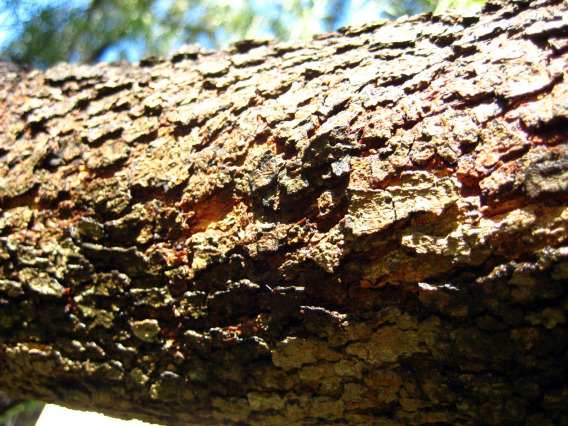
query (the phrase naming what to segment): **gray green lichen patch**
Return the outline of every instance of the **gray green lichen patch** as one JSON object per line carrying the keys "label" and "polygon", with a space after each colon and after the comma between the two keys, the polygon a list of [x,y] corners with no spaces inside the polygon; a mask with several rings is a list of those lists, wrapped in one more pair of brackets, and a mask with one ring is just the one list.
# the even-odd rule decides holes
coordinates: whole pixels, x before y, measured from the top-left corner
{"label": "gray green lichen patch", "polygon": [[286,370],[294,368],[299,368],[306,364],[316,363],[320,360],[336,361],[341,359],[341,355],[327,347],[327,345],[315,340],[292,338],[287,338],[277,345],[272,354],[272,360],[275,365]]}
{"label": "gray green lichen patch", "polygon": [[61,298],[65,295],[65,287],[59,283],[57,279],[48,275],[46,272],[39,272],[35,269],[31,268],[26,268],[19,272],[20,279],[29,290],[41,296]]}
{"label": "gray green lichen patch", "polygon": [[439,178],[428,172],[402,172],[401,177],[402,186],[392,186],[385,190],[359,190],[355,188],[350,188],[349,214],[346,218],[346,227],[352,230],[355,236],[382,231],[397,221],[403,220],[414,213],[431,213],[439,216],[451,205],[458,200],[459,182],[452,178],[443,177]]}
{"label": "gray green lichen patch", "polygon": [[8,280],[0,280],[0,292],[4,293],[11,298],[15,298],[24,294],[23,287],[21,283],[16,281]]}
{"label": "gray green lichen patch", "polygon": [[115,141],[111,141],[104,144],[98,149],[90,151],[83,156],[83,159],[87,168],[93,170],[106,168],[114,165],[118,162],[126,160],[129,158],[130,149],[128,147],[124,142]]}
{"label": "gray green lichen patch", "polygon": [[79,296],[74,298],[78,308],[82,315],[85,319],[83,320],[88,330],[99,326],[108,329],[112,329],[115,325],[114,323],[116,314],[102,309],[93,308],[93,307],[82,304],[82,300],[81,296]]}
{"label": "gray green lichen patch", "polygon": [[159,336],[161,329],[158,321],[154,319],[144,319],[146,320],[134,321],[130,321],[130,327],[135,336],[140,339],[146,342],[155,342],[159,341]]}
{"label": "gray green lichen patch", "polygon": [[184,377],[177,374],[171,371],[165,371],[160,374],[158,381],[152,384],[150,390],[150,398],[161,401],[177,401],[181,399],[187,403],[195,398],[195,393],[187,388]]}
{"label": "gray green lichen patch", "polygon": [[124,378],[124,370],[122,364],[118,361],[109,361],[111,362],[99,363],[90,362],[83,364],[85,371],[85,373],[90,376],[97,377],[102,377],[109,380],[114,381],[122,381]]}

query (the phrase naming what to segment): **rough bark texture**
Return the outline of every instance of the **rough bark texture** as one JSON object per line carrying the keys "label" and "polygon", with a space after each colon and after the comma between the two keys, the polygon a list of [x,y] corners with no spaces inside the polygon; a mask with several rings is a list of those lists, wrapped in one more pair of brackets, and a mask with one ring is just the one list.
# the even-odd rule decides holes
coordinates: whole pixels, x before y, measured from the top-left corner
{"label": "rough bark texture", "polygon": [[151,58],[138,64],[60,65],[44,73],[2,65],[0,84],[0,199],[0,388],[14,395],[164,423],[331,424],[568,424],[567,342],[568,276],[568,14],[566,1],[517,1],[509,4],[490,3],[481,16],[426,15],[348,29],[303,43],[241,42],[226,51],[206,52],[190,47],[167,60]]}

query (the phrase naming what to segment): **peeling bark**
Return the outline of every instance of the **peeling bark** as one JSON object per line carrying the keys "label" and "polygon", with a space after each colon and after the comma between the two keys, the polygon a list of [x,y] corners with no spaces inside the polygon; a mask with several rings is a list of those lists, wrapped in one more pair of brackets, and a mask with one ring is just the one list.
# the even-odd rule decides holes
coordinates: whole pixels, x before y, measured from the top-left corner
{"label": "peeling bark", "polygon": [[490,2],[481,16],[425,15],[347,29],[306,42],[245,41],[217,53],[189,47],[168,59],[150,58],[138,64],[60,65],[43,73],[2,64],[0,75],[0,388],[13,395],[169,424],[332,424],[568,424],[567,348],[568,270],[568,71],[567,2],[544,1]]}

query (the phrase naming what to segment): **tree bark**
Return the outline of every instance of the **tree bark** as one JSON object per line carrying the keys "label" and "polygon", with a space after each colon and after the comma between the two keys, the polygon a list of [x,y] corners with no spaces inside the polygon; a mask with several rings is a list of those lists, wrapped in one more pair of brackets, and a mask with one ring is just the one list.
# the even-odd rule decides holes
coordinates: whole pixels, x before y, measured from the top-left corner
{"label": "tree bark", "polygon": [[167,424],[568,424],[567,338],[568,280],[568,67],[568,18],[566,1],[489,2],[480,16],[424,15],[346,29],[305,42],[243,41],[225,51],[207,52],[190,46],[167,60],[151,57],[138,64],[60,65],[44,73],[3,64],[0,79],[0,279],[0,388],[12,395]]}

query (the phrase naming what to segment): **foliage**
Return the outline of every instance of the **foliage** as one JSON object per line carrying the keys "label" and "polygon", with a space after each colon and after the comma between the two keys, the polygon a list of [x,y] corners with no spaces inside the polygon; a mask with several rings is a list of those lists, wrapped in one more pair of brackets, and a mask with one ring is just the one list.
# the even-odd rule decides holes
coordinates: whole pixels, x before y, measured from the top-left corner
{"label": "foliage", "polygon": [[368,21],[382,17],[392,17],[434,10],[442,10],[452,7],[461,9],[481,5],[482,0],[393,0],[385,3],[386,0],[281,0],[265,4],[259,0],[193,0],[72,0],[64,1],[30,0],[7,0],[0,8],[0,29],[4,26],[4,33],[12,37],[0,45],[3,58],[44,68],[61,61],[92,62],[125,58],[134,61],[145,55],[163,55],[185,44],[198,42],[207,48],[220,47],[232,41],[247,38],[276,38],[284,40],[308,38],[317,33],[329,31],[351,22],[357,10],[362,9],[364,19]]}
{"label": "foliage", "polygon": [[24,401],[8,409],[7,411],[0,413],[0,425],[7,426],[31,426],[35,424],[43,409],[45,404],[41,402],[31,401]]}

